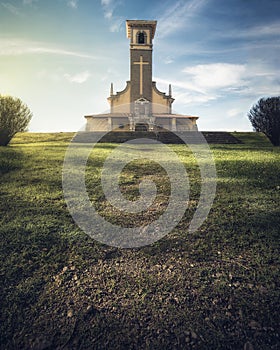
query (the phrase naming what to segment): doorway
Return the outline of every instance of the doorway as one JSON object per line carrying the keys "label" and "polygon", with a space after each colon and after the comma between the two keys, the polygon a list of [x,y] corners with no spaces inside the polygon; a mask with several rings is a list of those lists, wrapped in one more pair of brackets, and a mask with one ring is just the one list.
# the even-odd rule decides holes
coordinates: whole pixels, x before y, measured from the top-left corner
{"label": "doorway", "polygon": [[147,132],[149,129],[149,128],[148,124],[142,123],[137,123],[135,126],[135,131]]}

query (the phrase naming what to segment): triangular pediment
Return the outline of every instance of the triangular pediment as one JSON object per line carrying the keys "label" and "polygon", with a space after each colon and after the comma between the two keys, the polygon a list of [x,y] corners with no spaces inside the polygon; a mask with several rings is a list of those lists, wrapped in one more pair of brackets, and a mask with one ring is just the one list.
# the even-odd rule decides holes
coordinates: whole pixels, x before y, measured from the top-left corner
{"label": "triangular pediment", "polygon": [[150,101],[142,97],[138,99],[134,102],[137,103],[142,104],[146,103],[150,103]]}

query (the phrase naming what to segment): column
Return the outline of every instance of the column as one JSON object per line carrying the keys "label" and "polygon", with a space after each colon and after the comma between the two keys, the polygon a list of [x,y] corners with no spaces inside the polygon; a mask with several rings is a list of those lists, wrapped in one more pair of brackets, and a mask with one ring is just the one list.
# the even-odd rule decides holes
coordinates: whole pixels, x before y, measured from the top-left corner
{"label": "column", "polygon": [[112,118],[110,117],[108,117],[108,131],[111,131],[112,129]]}
{"label": "column", "polygon": [[172,118],[172,122],[171,131],[177,131],[176,118]]}

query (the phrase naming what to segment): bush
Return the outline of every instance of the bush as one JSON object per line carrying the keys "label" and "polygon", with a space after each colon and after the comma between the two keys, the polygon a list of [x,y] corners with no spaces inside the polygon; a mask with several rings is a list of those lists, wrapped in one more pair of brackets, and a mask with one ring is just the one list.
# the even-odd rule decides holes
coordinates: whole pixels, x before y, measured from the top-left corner
{"label": "bush", "polygon": [[14,135],[18,132],[26,131],[26,129],[32,117],[32,114],[28,107],[18,98],[10,96],[4,96],[0,95],[0,146],[6,146],[10,142]]}
{"label": "bush", "polygon": [[280,96],[276,97],[262,98],[249,110],[248,117],[251,122],[254,129],[259,132],[263,132],[269,139],[274,146],[280,146]]}

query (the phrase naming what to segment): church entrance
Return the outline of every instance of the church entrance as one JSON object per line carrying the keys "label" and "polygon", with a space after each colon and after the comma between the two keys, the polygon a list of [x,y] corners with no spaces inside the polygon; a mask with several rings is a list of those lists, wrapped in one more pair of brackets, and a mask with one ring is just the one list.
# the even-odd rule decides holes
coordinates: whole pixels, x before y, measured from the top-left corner
{"label": "church entrance", "polygon": [[142,123],[137,123],[135,126],[135,131],[147,132],[149,129],[149,128],[148,124]]}

